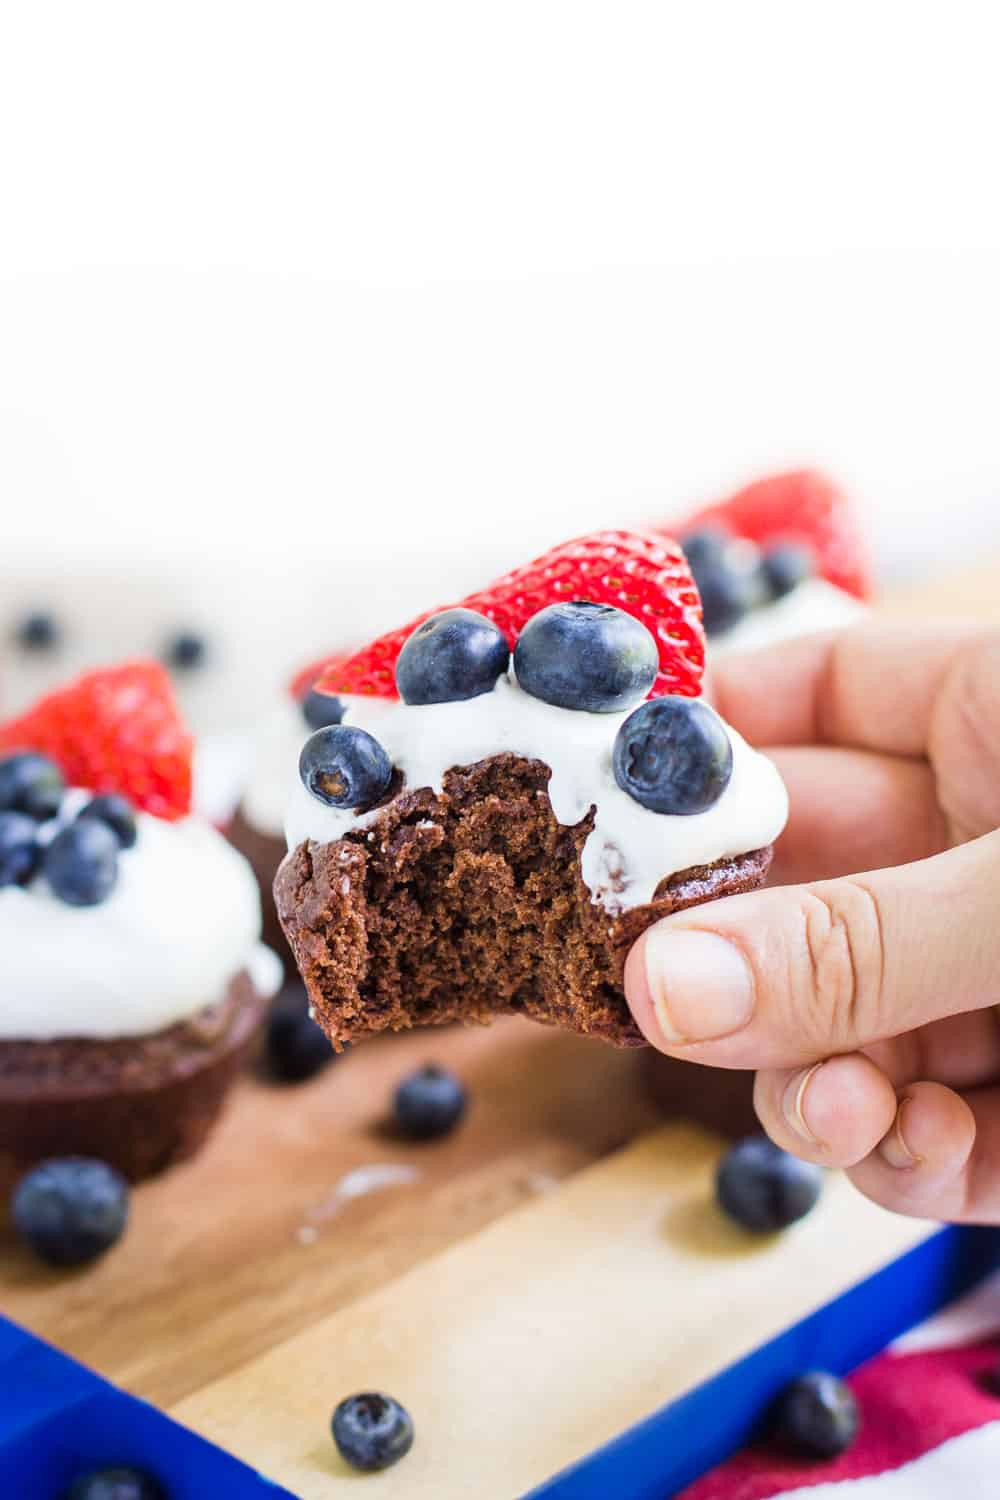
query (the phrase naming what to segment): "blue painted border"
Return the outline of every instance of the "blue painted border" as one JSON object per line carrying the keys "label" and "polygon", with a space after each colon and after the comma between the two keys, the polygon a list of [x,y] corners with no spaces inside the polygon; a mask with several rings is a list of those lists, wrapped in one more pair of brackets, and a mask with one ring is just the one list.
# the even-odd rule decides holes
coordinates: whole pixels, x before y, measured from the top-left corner
{"label": "blue painted border", "polygon": [[[938,1310],[1000,1266],[1000,1229],[952,1228],[933,1233],[924,1243],[522,1498],[532,1500],[666,1500],[749,1440],[778,1390],[806,1368],[821,1367],[844,1373],[880,1352],[888,1343]],[[56,1500],[81,1470],[111,1462],[132,1463],[158,1474],[176,1500],[297,1500],[294,1495],[145,1403],[121,1391],[19,1327],[0,1316],[0,1472],[4,1495]]]}
{"label": "blue painted border", "polygon": [[247,1466],[140,1400],[121,1391],[18,1326],[0,1316],[0,1489],[6,1500],[59,1500],[74,1478],[91,1468],[118,1462],[146,1468],[162,1480],[172,1500],[296,1500],[290,1491],[274,1485]]}
{"label": "blue painted border", "polygon": [[526,1495],[525,1500],[667,1500],[751,1439],[772,1401],[785,1384],[808,1368],[822,1368],[845,1374],[883,1350],[890,1342],[966,1291],[1000,1265],[1000,1230],[976,1227],[946,1228],[745,1357]]}

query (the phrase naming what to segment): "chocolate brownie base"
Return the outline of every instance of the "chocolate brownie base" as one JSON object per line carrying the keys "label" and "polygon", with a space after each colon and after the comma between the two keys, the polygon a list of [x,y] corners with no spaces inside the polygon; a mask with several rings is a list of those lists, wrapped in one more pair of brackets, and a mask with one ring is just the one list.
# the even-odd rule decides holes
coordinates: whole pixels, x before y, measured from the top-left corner
{"label": "chocolate brownie base", "polygon": [[278,837],[255,828],[238,809],[226,831],[226,837],[249,862],[257,880],[260,892],[262,919],[261,940],[280,957],[288,972],[292,966],[291,955],[277,913],[273,890],[276,872],[286,852],[284,837]]}
{"label": "chocolate brownie base", "polygon": [[373,825],[329,844],[302,843],[283,861],[274,884],[277,909],[321,1026],[337,1048],[369,1032],[454,1021],[485,1022],[497,1014],[516,1013],[625,1046],[644,1044],[621,991],[625,959],[632,942],[650,923],[674,911],[762,885],[771,862],[770,847],[664,878],[652,902],[614,916],[594,901],[580,874],[580,854],[593,825],[593,812],[572,828],[558,824],[546,794],[549,770],[543,763],[505,754],[447,772],[440,796],[429,789],[403,790],[386,802]]}
{"label": "chocolate brownie base", "polygon": [[30,1165],[50,1155],[91,1154],[111,1163],[132,1180],[148,1177],[197,1151],[220,1113],[226,1092],[241,1066],[266,1006],[244,971],[234,978],[223,1001],[151,1036],[105,1040],[0,1041],[0,1190],[6,1190]]}

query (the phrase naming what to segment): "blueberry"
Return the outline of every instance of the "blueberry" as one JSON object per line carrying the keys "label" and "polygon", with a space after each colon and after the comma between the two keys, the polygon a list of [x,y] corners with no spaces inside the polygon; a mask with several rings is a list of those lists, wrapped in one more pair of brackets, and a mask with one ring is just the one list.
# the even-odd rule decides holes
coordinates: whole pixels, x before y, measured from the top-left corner
{"label": "blueberry", "polygon": [[345,706],[339,697],[310,689],[302,700],[300,705],[303,716],[309,728],[316,729],[339,724],[342,720]]}
{"label": "blueberry", "polygon": [[491,691],[508,666],[510,653],[506,638],[501,630],[485,616],[466,608],[452,608],[433,615],[414,630],[402,647],[396,665],[396,684],[403,702],[414,705],[467,700]]}
{"label": "blueberry", "polygon": [[533,696],[563,708],[593,712],[618,712],[640,702],[650,690],[659,666],[658,648],[652,634],[638,619],[615,607],[582,600],[551,605],[529,619],[520,633],[514,652],[514,667],[519,686]]}
{"label": "blueberry", "polygon": [[15,639],[24,650],[42,652],[51,650],[58,645],[61,632],[56,618],[49,612],[38,610],[28,614],[19,622],[15,630]]}
{"label": "blueberry", "polygon": [[65,1496],[65,1500],[167,1500],[166,1492],[157,1480],[147,1473],[131,1467],[114,1466],[92,1471],[76,1480]]}
{"label": "blueberry", "polygon": [[24,813],[10,811],[0,813],[0,887],[15,884],[26,884],[37,870],[41,855],[41,848],[37,839],[38,823]]}
{"label": "blueberry", "polygon": [[814,562],[812,553],[807,547],[792,543],[775,545],[763,554],[760,566],[761,577],[768,596],[775,600],[784,597],[814,574]]}
{"label": "blueberry", "polygon": [[383,1470],[393,1465],[409,1452],[414,1438],[414,1427],[409,1413],[394,1398],[378,1393],[364,1393],[351,1396],[341,1401],[334,1411],[331,1424],[334,1441],[343,1459],[354,1468],[368,1472]]}
{"label": "blueberry", "polygon": [[26,1174],[17,1185],[11,1199],[11,1214],[16,1230],[42,1260],[57,1266],[76,1266],[95,1260],[117,1242],[124,1230],[128,1219],[129,1187],[117,1171],[102,1161],[82,1156],[47,1160]]}
{"label": "blueberry", "polygon": [[783,1447],[795,1454],[816,1459],[831,1459],[846,1451],[854,1441],[860,1424],[857,1402],[850,1388],[835,1375],[824,1372],[810,1372],[793,1381],[781,1394],[775,1406],[776,1436]]}
{"label": "blueberry", "polygon": [[732,540],[729,534],[717,528],[705,527],[680,537],[680,543],[691,569],[699,569],[707,565],[719,562],[723,557]]}
{"label": "blueberry", "polygon": [[697,565],[692,563],[691,570],[701,598],[704,626],[709,635],[719,634],[732,628],[760,603],[759,588],[752,570],[734,564],[727,552],[718,557]]}
{"label": "blueberry", "polygon": [[309,1002],[304,986],[299,982],[285,987],[272,1003],[268,1020],[266,1037],[268,1061],[272,1075],[285,1081],[298,1082],[310,1078],[334,1061],[336,1055],[321,1028],[309,1015]]}
{"label": "blueberry", "polygon": [[68,905],[89,906],[100,904],[109,896],[117,881],[120,844],[117,834],[104,822],[96,818],[83,818],[62,829],[45,849],[42,858],[42,870],[54,893]]}
{"label": "blueberry", "polygon": [[186,630],[177,633],[166,644],[164,651],[164,659],[169,667],[183,671],[193,670],[204,664],[208,651],[207,643],[204,637],[193,631]]}
{"label": "blueberry", "polygon": [[0,810],[17,810],[42,822],[52,817],[58,812],[65,789],[64,779],[57,765],[46,756],[32,751],[25,751],[4,757],[0,762]]}
{"label": "blueberry", "polygon": [[613,769],[617,784],[638,803],[660,814],[697,815],[715,804],[727,787],[732,776],[733,756],[731,741],[719,716],[700,700],[667,695],[643,704],[621,724],[613,748]]}
{"label": "blueberry", "polygon": [[466,1109],[467,1097],[464,1086],[455,1075],[435,1065],[429,1064],[405,1078],[397,1087],[393,1100],[393,1116],[397,1129],[408,1138],[415,1140],[428,1140],[446,1135],[459,1123]]}
{"label": "blueberry", "polygon": [[78,819],[96,819],[108,826],[116,836],[121,848],[131,848],[136,844],[138,833],[135,813],[132,803],[124,796],[114,793],[94,796],[84,807],[78,815]]}
{"label": "blueberry", "polygon": [[823,1187],[824,1173],[821,1167],[801,1160],[783,1151],[763,1135],[749,1137],[731,1147],[722,1158],[716,1173],[716,1194],[719,1205],[728,1216],[747,1229],[761,1233],[773,1232],[787,1227],[809,1213],[817,1203]]}
{"label": "blueberry", "polygon": [[302,748],[299,761],[299,775],[311,795],[330,806],[341,808],[363,808],[375,804],[388,788],[392,775],[392,765],[385,751],[374,737],[362,729],[341,724],[322,728],[313,733]]}

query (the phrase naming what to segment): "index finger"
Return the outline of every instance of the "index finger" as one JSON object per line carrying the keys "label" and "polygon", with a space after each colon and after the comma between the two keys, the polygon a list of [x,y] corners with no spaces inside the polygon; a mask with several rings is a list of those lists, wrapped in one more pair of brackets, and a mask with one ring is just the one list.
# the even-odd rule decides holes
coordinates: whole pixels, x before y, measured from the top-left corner
{"label": "index finger", "polygon": [[953,662],[966,645],[983,634],[983,627],[973,622],[935,620],[932,625],[869,621],[842,631],[795,639],[748,653],[724,657],[712,666],[711,689],[718,712],[751,743],[760,746],[830,744],[909,756],[924,756],[936,700]]}

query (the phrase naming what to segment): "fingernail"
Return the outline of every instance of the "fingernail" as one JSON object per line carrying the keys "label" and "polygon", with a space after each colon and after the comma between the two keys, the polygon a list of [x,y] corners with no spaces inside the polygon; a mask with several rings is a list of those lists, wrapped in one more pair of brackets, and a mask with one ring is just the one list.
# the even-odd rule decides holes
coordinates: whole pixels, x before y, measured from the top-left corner
{"label": "fingernail", "polygon": [[906,1106],[912,1101],[905,1096],[898,1104],[895,1120],[892,1127],[877,1148],[883,1159],[892,1167],[898,1169],[906,1169],[920,1165],[923,1158],[911,1150],[906,1141],[903,1129],[903,1116]]}
{"label": "fingernail", "polygon": [[813,1146],[821,1146],[822,1143],[809,1124],[807,1113],[807,1097],[810,1085],[823,1064],[821,1061],[795,1075],[786,1087],[783,1098],[783,1112],[787,1123],[799,1137]]}
{"label": "fingernail", "polygon": [[752,1016],[754,1000],[752,974],[739,949],[714,933],[691,930],[678,930],[662,924],[648,930],[644,950],[646,980],[657,1020],[666,1042],[671,1045],[719,1039],[744,1027]]}

